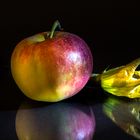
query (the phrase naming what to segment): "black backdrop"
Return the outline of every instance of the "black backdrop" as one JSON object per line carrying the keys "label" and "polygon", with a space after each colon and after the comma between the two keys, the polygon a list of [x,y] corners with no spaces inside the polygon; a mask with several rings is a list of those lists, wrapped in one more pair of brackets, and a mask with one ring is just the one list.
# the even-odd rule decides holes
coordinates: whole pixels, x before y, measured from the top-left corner
{"label": "black backdrop", "polygon": [[9,60],[12,51],[16,44],[22,39],[31,35],[44,31],[49,31],[54,21],[57,19],[60,21],[61,25],[64,29],[66,31],[74,33],[80,36],[87,42],[91,49],[93,54],[94,60],[94,71],[99,71],[104,69],[108,65],[114,66],[123,64],[128,62],[138,57],[139,57],[140,44],[139,40],[140,24],[139,15],[140,17],[139,4],[135,0],[133,1],[129,0],[125,1],[102,0],[94,1],[96,0],[91,1],[85,0],[87,1],[70,0],[72,1],[57,1],[51,0],[38,1],[28,0],[20,1],[5,1],[0,4],[0,40],[1,44],[0,49],[0,64],[5,65],[9,65]]}
{"label": "black backdrop", "polygon": [[[134,0],[121,1],[109,0],[97,0],[87,1],[81,0],[82,1],[74,0],[66,1],[45,0],[47,1],[35,0],[26,0],[22,1],[18,0],[16,1],[12,0],[0,2],[0,95],[1,93],[0,102],[0,109],[3,110],[16,109],[20,101],[23,97],[13,80],[10,71],[10,60],[11,54],[15,46],[18,42],[24,38],[43,31],[47,31],[51,29],[53,22],[58,19],[65,31],[77,34],[85,40],[91,49],[93,55],[94,63],[94,72],[100,72],[110,65],[110,67],[114,67],[129,63],[131,61],[136,58],[140,57],[140,22],[139,18],[140,18],[139,4]],[[109,120],[101,118],[100,115],[102,115],[100,106],[95,106],[96,115],[98,116],[97,120],[99,124],[97,127],[101,131],[97,131],[97,135],[98,139],[110,138],[110,129],[112,129],[112,135],[116,135],[111,137],[115,140],[122,138],[128,138],[122,131],[118,130],[116,126],[111,124]],[[16,139],[15,131],[13,132],[14,127],[14,123],[13,121],[16,113],[14,112],[11,114],[2,114],[0,121],[1,127],[0,138],[1,140]],[[107,123],[110,128],[106,129]],[[99,126],[103,128],[100,129]]]}

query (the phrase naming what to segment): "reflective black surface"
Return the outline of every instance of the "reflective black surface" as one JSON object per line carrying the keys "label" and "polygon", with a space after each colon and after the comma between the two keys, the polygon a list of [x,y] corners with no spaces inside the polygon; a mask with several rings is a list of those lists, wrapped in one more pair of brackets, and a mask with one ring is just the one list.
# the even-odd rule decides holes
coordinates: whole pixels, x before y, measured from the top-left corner
{"label": "reflective black surface", "polygon": [[[0,112],[0,122],[1,126],[0,137],[1,140],[18,140],[19,133],[22,134],[22,138],[19,139],[23,140],[22,139],[25,134],[25,139],[29,140],[29,136],[34,135],[31,133],[35,133],[36,137],[34,138],[39,139],[38,136],[41,135],[42,140],[46,138],[43,136],[43,132],[50,131],[53,135],[52,126],[49,131],[49,126],[51,122],[50,118],[53,118],[48,115],[53,115],[55,119],[54,125],[60,124],[55,128],[54,135],[55,136],[57,130],[62,129],[63,123],[67,120],[66,118],[73,112],[73,115],[79,114],[79,116],[88,116],[93,117],[93,124],[91,124],[90,131],[93,135],[92,139],[97,140],[111,139],[116,140],[121,139],[134,140],[139,137],[139,101],[128,100],[121,98],[113,98],[108,94],[103,91],[98,87],[91,88],[91,82],[87,83],[86,87],[78,94],[66,100],[56,103],[52,103],[38,102],[30,100],[24,96],[21,92],[15,85],[10,74],[9,70],[5,69],[4,72],[2,69],[2,77],[3,81],[1,81],[2,85],[0,95],[1,93]],[[133,131],[126,132],[126,127],[130,123],[132,126],[132,131],[134,127],[136,131],[132,132]],[[108,114],[110,114],[112,113],[118,122],[114,122]],[[79,119],[75,117],[75,121],[80,121],[80,117]],[[114,104],[109,100],[115,100]],[[88,123],[87,121],[87,125],[82,125],[83,127],[87,127]],[[77,108],[75,109],[68,109],[70,105],[70,108]],[[90,108],[93,111],[91,115]],[[73,121],[69,124],[73,125]],[[65,129],[63,128],[64,131],[67,127],[65,125]],[[129,113],[133,111],[133,114]],[[70,114],[66,115],[69,112]],[[57,132],[58,137],[59,133]],[[9,81],[8,83],[5,81]],[[67,110],[68,112],[64,112]],[[47,122],[49,120],[49,124]],[[47,128],[47,130],[43,130]]]}
{"label": "reflective black surface", "polygon": [[83,106],[82,104],[61,102],[55,104],[47,105],[43,105],[38,103],[26,101],[26,102],[22,103],[16,115],[16,132],[19,139],[20,140],[30,139],[39,140],[39,139],[44,140],[48,139],[49,140],[56,140],[56,139],[60,140],[64,139],[79,140],[85,139],[84,140],[91,140],[95,131],[95,119],[94,114],[91,107],[89,106]]}
{"label": "reflective black surface", "polygon": [[[140,19],[139,21],[140,14],[138,0],[116,1],[113,0],[87,1],[78,0],[64,1],[39,0],[41,1],[26,0],[22,1],[16,0],[11,1],[2,1],[0,4],[0,140],[18,140],[15,123],[17,112],[22,103],[27,99],[18,88],[11,75],[10,68],[10,60],[11,54],[16,44],[22,39],[37,33],[50,30],[53,22],[58,19],[65,31],[77,34],[85,40],[89,46],[93,55],[93,73],[99,73],[109,66],[110,68],[120,66],[126,64],[140,56]],[[123,103],[126,101],[118,101],[118,107],[108,104],[107,108],[111,106],[110,112],[117,118],[115,122],[107,115],[103,109],[108,98],[110,98],[108,94],[103,91],[99,88],[89,88],[94,85],[91,81],[82,91],[75,96],[64,101],[64,102],[73,104],[74,103],[91,106],[94,114],[96,124],[93,139],[96,140],[134,140],[138,138],[131,133],[126,132],[123,128],[127,122],[131,124],[138,136],[139,130],[139,119],[137,119],[138,113],[132,115],[128,108],[134,103]],[[44,105],[50,105],[50,103],[40,103]],[[135,108],[140,108],[137,104]],[[126,122],[121,126],[122,122]]]}
{"label": "reflective black surface", "polygon": [[104,102],[103,109],[103,110],[108,117],[118,126],[127,133],[139,139],[140,139],[140,103],[139,99],[135,100],[126,99],[122,99],[114,97],[110,97]]}

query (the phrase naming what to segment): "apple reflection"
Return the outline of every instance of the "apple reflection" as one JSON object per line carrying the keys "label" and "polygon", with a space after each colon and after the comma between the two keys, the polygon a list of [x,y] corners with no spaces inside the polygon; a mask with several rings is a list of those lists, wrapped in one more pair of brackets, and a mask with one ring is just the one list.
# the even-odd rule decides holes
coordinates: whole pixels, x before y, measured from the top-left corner
{"label": "apple reflection", "polygon": [[140,139],[140,101],[136,100],[126,99],[111,97],[105,101],[105,102],[103,106],[103,110],[106,115],[116,124],[127,133],[139,139]]}
{"label": "apple reflection", "polygon": [[91,140],[93,136],[95,129],[95,118],[92,109],[88,106],[83,106],[78,104],[66,103],[59,103],[48,105],[41,105],[41,106],[36,103],[31,103],[27,102],[22,104],[17,112],[16,119],[16,132],[19,139],[20,140]]}

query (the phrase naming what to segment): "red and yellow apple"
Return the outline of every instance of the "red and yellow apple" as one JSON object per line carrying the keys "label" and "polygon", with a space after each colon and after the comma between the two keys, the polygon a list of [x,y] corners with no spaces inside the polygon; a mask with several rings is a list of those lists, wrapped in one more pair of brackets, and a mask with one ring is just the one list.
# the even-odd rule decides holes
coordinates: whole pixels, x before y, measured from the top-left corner
{"label": "red and yellow apple", "polygon": [[72,96],[79,92],[85,85],[89,79],[91,75],[93,66],[93,61],[91,52],[87,44],[81,38],[76,35],[67,32],[59,31],[55,31],[53,27],[51,32],[43,32],[27,38],[18,43],[14,50],[12,54],[11,61],[11,71],[14,79],[16,83],[23,93],[28,97],[35,100],[42,101],[48,101],[53,102],[61,100]]}

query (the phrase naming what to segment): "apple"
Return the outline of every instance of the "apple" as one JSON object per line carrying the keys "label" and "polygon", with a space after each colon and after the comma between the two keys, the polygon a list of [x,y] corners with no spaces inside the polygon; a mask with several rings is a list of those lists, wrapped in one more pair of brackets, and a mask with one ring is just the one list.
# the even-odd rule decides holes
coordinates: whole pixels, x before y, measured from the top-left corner
{"label": "apple", "polygon": [[91,75],[93,66],[93,61],[92,54],[87,44],[78,36],[74,34],[62,31],[54,31],[57,26],[60,25],[58,21],[56,21],[53,26],[51,32],[46,32],[40,33],[24,39],[18,43],[14,50],[12,54],[11,61],[11,71],[14,79],[16,83],[23,93],[28,97],[34,100],[41,101],[56,102],[65,99],[74,95],[80,91],[85,85],[89,79]]}
{"label": "apple", "polygon": [[55,104],[49,105],[38,106],[37,104],[31,103],[27,102],[22,104],[17,112],[16,116],[16,120],[15,124],[16,128],[16,133],[18,137],[19,140],[28,140],[26,139],[33,140],[92,140],[94,132],[95,132],[95,117],[93,113],[93,111],[90,106],[86,106],[72,103],[64,103],[60,102]]}

